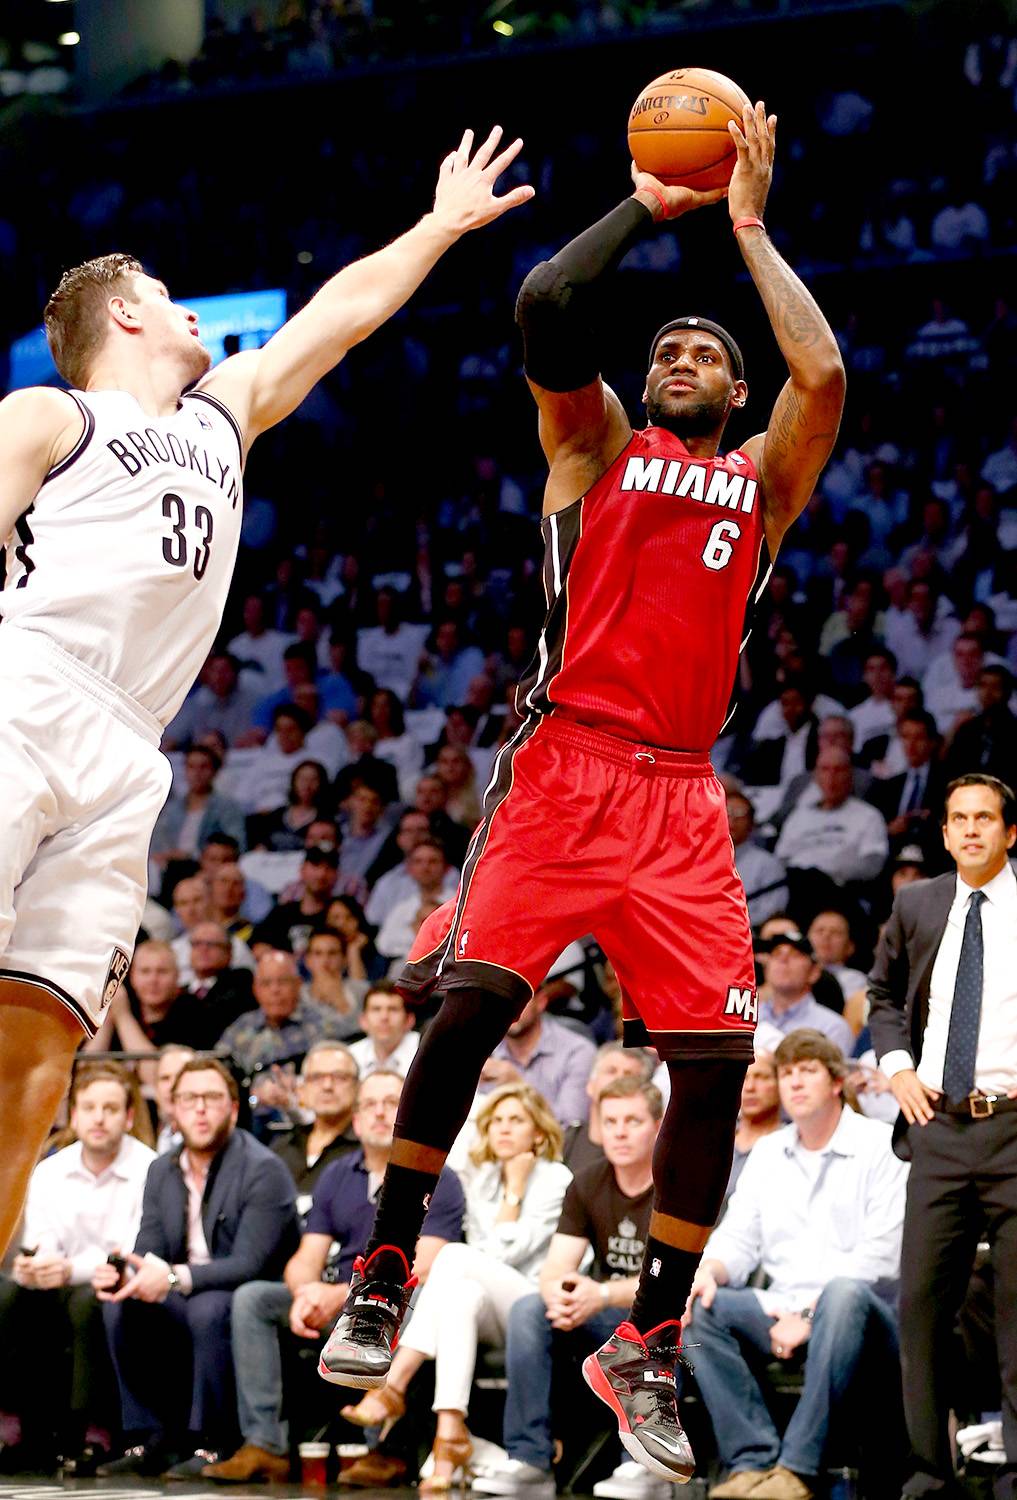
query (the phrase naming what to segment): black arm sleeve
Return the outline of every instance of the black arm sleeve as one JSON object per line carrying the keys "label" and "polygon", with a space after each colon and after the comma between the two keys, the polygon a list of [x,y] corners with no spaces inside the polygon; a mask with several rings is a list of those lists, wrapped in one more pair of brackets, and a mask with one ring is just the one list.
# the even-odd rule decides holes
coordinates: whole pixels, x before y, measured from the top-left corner
{"label": "black arm sleeve", "polygon": [[631,196],[559,251],[551,260],[539,263],[527,276],[517,297],[516,316],[524,340],[524,367],[530,380],[546,389],[561,392],[579,389],[593,382],[600,370],[595,344],[597,292],[603,276],[614,269],[654,222],[652,212]]}

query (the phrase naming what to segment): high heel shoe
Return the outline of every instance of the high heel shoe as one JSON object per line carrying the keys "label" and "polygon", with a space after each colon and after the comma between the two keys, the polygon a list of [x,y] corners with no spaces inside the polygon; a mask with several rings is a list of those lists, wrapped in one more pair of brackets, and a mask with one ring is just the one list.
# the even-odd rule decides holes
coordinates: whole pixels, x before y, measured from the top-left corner
{"label": "high heel shoe", "polygon": [[469,1463],[473,1449],[471,1440],[468,1434],[465,1438],[450,1439],[436,1436],[432,1449],[432,1457],[435,1463],[446,1461],[454,1465],[452,1475],[438,1475],[433,1473],[418,1484],[418,1493],[422,1495],[437,1495],[446,1494],[454,1488],[466,1487],[470,1479]]}
{"label": "high heel shoe", "polygon": [[368,1391],[359,1403],[342,1408],[340,1415],[353,1425],[363,1428],[381,1426],[379,1441],[383,1441],[397,1421],[405,1414],[406,1404],[403,1394],[391,1387],[384,1385]]}

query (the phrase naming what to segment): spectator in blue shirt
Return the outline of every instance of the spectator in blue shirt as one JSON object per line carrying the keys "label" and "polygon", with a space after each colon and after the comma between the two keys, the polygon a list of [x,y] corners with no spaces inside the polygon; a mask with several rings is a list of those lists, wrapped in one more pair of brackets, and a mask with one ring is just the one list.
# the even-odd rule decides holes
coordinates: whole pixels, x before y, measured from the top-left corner
{"label": "spectator in blue shirt", "polygon": [[[305,1340],[324,1339],[344,1307],[355,1260],[365,1249],[374,1218],[375,1202],[390,1151],[402,1080],[395,1072],[377,1071],[361,1083],[351,1121],[361,1146],[327,1168],[314,1189],[312,1204],[300,1246],[285,1267],[283,1283],[256,1280],[241,1288],[233,1301],[232,1336],[242,1446],[227,1460],[207,1466],[200,1477],[232,1482],[285,1481],[289,1474],[289,1431],[282,1417],[283,1388],[281,1339],[289,1333]],[[465,1197],[454,1172],[447,1168],[438,1180],[418,1243],[414,1271],[424,1281],[436,1254],[446,1243],[461,1240]]]}
{"label": "spectator in blue shirt", "polygon": [[597,1053],[594,1042],[544,1013],[550,998],[549,991],[542,986],[533,996],[485,1065],[481,1077],[481,1090],[520,1080],[527,1082],[547,1101],[560,1124],[567,1126],[586,1121],[590,1109],[586,1086]]}
{"label": "spectator in blue shirt", "polygon": [[846,1055],[851,1055],[854,1045],[854,1033],[843,1017],[816,1000],[811,988],[822,972],[809,940],[800,930],[793,929],[775,935],[763,960],[766,980],[759,1009],[759,1020],[775,1027],[784,1035],[804,1027],[812,1028],[824,1034]]}

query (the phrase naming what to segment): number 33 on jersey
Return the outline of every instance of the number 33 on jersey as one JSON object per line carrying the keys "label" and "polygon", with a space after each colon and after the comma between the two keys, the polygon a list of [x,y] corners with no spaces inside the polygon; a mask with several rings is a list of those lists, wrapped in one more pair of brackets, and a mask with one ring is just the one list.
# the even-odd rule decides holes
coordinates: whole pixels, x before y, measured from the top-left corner
{"label": "number 33 on jersey", "polygon": [[242,456],[240,433],[228,409],[205,392],[186,393],[171,416],[152,418],[126,392],[72,392],[82,412],[83,431],[71,454],[49,474],[30,509],[20,518],[8,556],[2,615],[26,629],[37,628],[106,679],[114,682],[165,725],[174,716],[202,665],[221,620],[237,551],[242,517]]}

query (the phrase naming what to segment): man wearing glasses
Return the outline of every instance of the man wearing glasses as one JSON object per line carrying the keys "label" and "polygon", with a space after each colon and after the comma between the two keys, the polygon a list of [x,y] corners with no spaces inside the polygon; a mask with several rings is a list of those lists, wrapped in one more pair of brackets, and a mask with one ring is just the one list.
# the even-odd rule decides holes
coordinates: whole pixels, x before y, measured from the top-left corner
{"label": "man wearing glasses", "polygon": [[349,1049],[340,1042],[322,1041],[313,1044],[305,1056],[299,1083],[299,1104],[314,1117],[309,1124],[297,1123],[272,1143],[272,1149],[288,1168],[297,1186],[299,1212],[303,1221],[310,1207],[311,1197],[318,1180],[327,1167],[358,1147],[359,1139],[352,1127],[353,1107],[357,1089],[358,1069]]}
{"label": "man wearing glasses", "polygon": [[146,1179],[141,1226],[123,1272],[112,1264],[101,1264],[93,1275],[119,1384],[126,1452],[100,1469],[104,1477],[131,1474],[189,1479],[233,1444],[236,1420],[230,1337],[231,1312],[236,1289],[256,1278],[278,1277],[298,1241],[294,1185],[283,1163],[245,1132],[236,1130],[238,1091],[234,1078],[217,1058],[194,1056],[183,1064],[170,1096],[182,1146],[154,1162]]}

